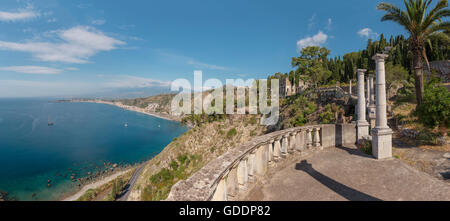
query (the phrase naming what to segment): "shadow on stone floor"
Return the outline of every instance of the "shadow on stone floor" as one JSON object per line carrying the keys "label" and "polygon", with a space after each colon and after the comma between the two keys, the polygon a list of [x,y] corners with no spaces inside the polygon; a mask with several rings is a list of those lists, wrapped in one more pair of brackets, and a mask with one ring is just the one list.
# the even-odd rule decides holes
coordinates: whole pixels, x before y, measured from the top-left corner
{"label": "shadow on stone floor", "polygon": [[335,147],[337,148],[345,151],[351,155],[353,155],[367,158],[374,159],[374,157],[370,155],[368,155],[361,151],[355,148],[345,147],[346,146],[341,146],[339,147]]}
{"label": "shadow on stone floor", "polygon": [[346,199],[350,201],[382,201],[382,200],[364,193],[349,187],[338,182],[324,175],[312,167],[312,164],[308,163],[306,159],[300,162],[302,163],[297,163],[295,167],[296,170],[303,171],[336,193],[340,195]]}

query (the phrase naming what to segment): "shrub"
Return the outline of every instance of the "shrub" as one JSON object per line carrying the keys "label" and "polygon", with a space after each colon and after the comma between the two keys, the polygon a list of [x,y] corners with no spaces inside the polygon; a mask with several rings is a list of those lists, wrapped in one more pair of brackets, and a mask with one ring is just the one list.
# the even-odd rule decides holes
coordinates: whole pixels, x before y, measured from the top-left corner
{"label": "shrub", "polygon": [[176,171],[177,170],[179,165],[178,164],[175,160],[172,160],[169,165],[172,169],[172,170]]}
{"label": "shrub", "polygon": [[187,161],[186,161],[188,158],[187,154],[183,154],[183,155],[178,156],[178,158],[177,158],[180,163],[180,165],[184,165]]}
{"label": "shrub", "polygon": [[230,129],[227,133],[227,138],[231,138],[235,136],[236,136],[237,132],[238,131],[234,128]]}
{"label": "shrub", "polygon": [[448,89],[439,84],[433,85],[428,85],[424,93],[423,99],[423,103],[417,107],[416,112],[420,122],[425,126],[430,128],[434,128],[438,126],[442,129],[448,128],[450,125],[450,93]]}
{"label": "shrub", "polygon": [[78,201],[90,201],[94,200],[97,196],[97,191],[93,189],[90,189],[86,191],[81,197],[76,200]]}
{"label": "shrub", "polygon": [[366,140],[364,141],[363,142],[359,144],[359,149],[365,153],[365,154],[372,155],[372,145],[371,141]]}
{"label": "shrub", "polygon": [[173,179],[173,175],[169,169],[163,168],[159,173],[155,174],[150,177],[150,180],[152,184],[157,185],[157,184],[166,182]]}

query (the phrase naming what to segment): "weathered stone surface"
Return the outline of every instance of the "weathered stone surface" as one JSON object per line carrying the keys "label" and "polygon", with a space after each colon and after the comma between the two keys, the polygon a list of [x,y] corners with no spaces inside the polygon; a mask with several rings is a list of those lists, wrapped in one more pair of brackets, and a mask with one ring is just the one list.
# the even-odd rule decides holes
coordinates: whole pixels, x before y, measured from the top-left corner
{"label": "weathered stone surface", "polygon": [[[167,199],[169,201],[193,201],[224,200],[223,195],[234,196],[239,188],[238,167],[242,160],[248,159],[248,176],[255,175],[258,171],[264,173],[267,168],[266,162],[269,157],[265,156],[266,152],[265,150],[269,142],[279,140],[279,138],[289,134],[293,132],[306,131],[312,132],[314,128],[320,128],[322,131],[322,137],[330,137],[334,136],[337,139],[335,134],[327,134],[336,132],[333,130],[323,130],[324,127],[328,128],[335,127],[335,125],[317,125],[297,128],[293,128],[276,132],[258,137],[247,143],[235,148],[212,161],[190,177],[186,181],[181,181],[174,185]],[[353,137],[355,137],[355,125],[347,128],[353,128]],[[329,140],[327,146],[333,144]],[[251,159],[254,152],[254,160]],[[312,140],[309,142],[312,144]]]}
{"label": "weathered stone surface", "polygon": [[379,161],[361,152],[354,147],[343,147],[341,148],[332,148],[304,157],[300,157],[270,170],[267,175],[265,180],[250,190],[247,196],[237,200],[262,201],[374,201],[380,200],[393,201],[450,201],[450,188],[448,184],[410,166],[397,159]]}

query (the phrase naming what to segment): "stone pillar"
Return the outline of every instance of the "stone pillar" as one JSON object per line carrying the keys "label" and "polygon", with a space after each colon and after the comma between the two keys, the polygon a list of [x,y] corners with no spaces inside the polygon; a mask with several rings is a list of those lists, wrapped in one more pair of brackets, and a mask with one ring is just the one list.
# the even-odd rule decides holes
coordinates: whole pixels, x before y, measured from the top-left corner
{"label": "stone pillar", "polygon": [[372,129],[375,127],[376,115],[375,95],[374,84],[374,77],[371,73],[371,75],[369,75],[370,89],[370,95],[368,113],[369,119],[370,129]]}
{"label": "stone pillar", "polygon": [[218,184],[216,188],[216,190],[212,198],[212,201],[227,201],[227,188],[226,179],[222,178]]}
{"label": "stone pillar", "polygon": [[297,132],[291,132],[290,134],[289,147],[289,151],[290,153],[294,153],[296,148],[296,136]]}
{"label": "stone pillar", "polygon": [[273,139],[272,138],[269,142],[268,147],[269,148],[268,153],[268,164],[271,165],[274,163],[274,153],[273,148],[275,140]]}
{"label": "stone pillar", "polygon": [[239,162],[237,170],[237,178],[240,190],[246,190],[248,185],[248,174],[247,159],[244,159]]}
{"label": "stone pillar", "polygon": [[350,80],[349,93],[350,97],[352,94],[352,80]]}
{"label": "stone pillar", "polygon": [[321,144],[320,129],[322,128],[314,128],[314,147],[319,147],[319,149],[323,149],[321,148]]}
{"label": "stone pillar", "polygon": [[288,140],[289,134],[285,134],[284,136],[283,134],[282,142],[281,155],[282,157],[286,157],[286,156],[288,152],[289,142]]}
{"label": "stone pillar", "polygon": [[387,105],[385,75],[385,59],[389,56],[384,54],[376,54],[373,58],[376,62],[376,120],[376,124],[374,129],[372,129],[372,148],[373,156],[378,159],[384,159],[392,157],[392,137],[393,131],[388,127],[387,120],[387,112],[386,114]]}
{"label": "stone pillar", "polygon": [[281,146],[280,142],[281,138],[279,137],[278,136],[275,140],[274,145],[274,160],[277,161],[281,158]]}
{"label": "stone pillar", "polygon": [[374,77],[372,73],[370,76],[369,74],[370,88],[370,104],[375,104],[375,96],[374,81]]}
{"label": "stone pillar", "polygon": [[371,95],[370,88],[370,80],[368,77],[366,80],[367,84],[366,82],[367,85],[366,90],[367,95],[366,98],[366,108],[368,108],[370,104],[370,99]]}
{"label": "stone pillar", "polygon": [[306,138],[307,144],[306,142],[307,149],[311,149],[313,144],[312,135],[312,129],[308,128],[306,131]]}
{"label": "stone pillar", "polygon": [[359,69],[357,70],[358,74],[358,98],[357,111],[358,115],[357,124],[357,139],[359,143],[363,138],[364,137],[369,135],[369,125],[366,119],[366,106],[364,90],[364,74],[367,70],[363,69]]}

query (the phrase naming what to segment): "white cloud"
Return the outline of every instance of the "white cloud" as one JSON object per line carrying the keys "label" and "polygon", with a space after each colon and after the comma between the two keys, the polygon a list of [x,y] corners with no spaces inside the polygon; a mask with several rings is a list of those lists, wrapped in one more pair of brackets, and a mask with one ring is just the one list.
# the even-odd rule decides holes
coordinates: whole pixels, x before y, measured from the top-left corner
{"label": "white cloud", "polygon": [[309,21],[308,25],[308,29],[310,30],[315,26],[316,22],[316,14],[311,15],[313,16],[307,21]]}
{"label": "white cloud", "polygon": [[329,36],[321,31],[320,30],[317,34],[311,37],[307,37],[298,41],[297,43],[297,47],[299,51],[304,48],[310,46],[321,46],[327,42],[328,37]]}
{"label": "white cloud", "polygon": [[227,68],[222,66],[200,62],[192,58],[187,56],[179,55],[165,51],[166,50],[157,49],[156,52],[160,55],[164,57],[169,59],[170,61],[180,63],[184,63],[190,65],[191,65],[195,68],[201,69],[220,70],[226,70]]}
{"label": "white cloud", "polygon": [[378,33],[374,32],[372,29],[368,28],[364,28],[359,31],[358,32],[357,34],[361,37],[370,38],[374,38],[378,37]]}
{"label": "white cloud", "polygon": [[64,71],[63,69],[58,69],[46,67],[36,66],[12,66],[8,67],[0,67],[0,71],[8,71],[20,73],[31,74],[58,74]]}
{"label": "white cloud", "polygon": [[105,24],[106,22],[106,20],[100,19],[96,20],[94,20],[90,22],[94,25],[99,25],[100,26]]}
{"label": "white cloud", "polygon": [[39,13],[35,11],[34,11],[32,6],[29,6],[23,9],[19,9],[13,12],[1,11],[0,12],[0,21],[11,22],[26,20],[38,17],[39,15]]}
{"label": "white cloud", "polygon": [[57,19],[55,18],[50,18],[52,19],[48,19],[47,22],[49,23],[53,23],[57,21]]}
{"label": "white cloud", "polygon": [[196,68],[200,68],[200,69],[202,68],[214,70],[223,70],[227,69],[225,67],[209,64],[198,62],[194,60],[190,60],[186,63],[192,65]]}
{"label": "white cloud", "polygon": [[124,76],[120,76],[114,77],[111,80],[111,76],[101,76],[99,77],[104,77],[109,79],[104,83],[102,83],[102,87],[109,88],[136,88],[157,87],[166,87],[170,86],[171,82],[169,81],[162,81],[148,78],[125,75]]}
{"label": "white cloud", "polygon": [[23,43],[0,41],[0,49],[7,50],[31,53],[36,58],[41,61],[75,63],[87,63],[89,58],[102,51],[109,51],[117,48],[117,46],[126,44],[123,42],[108,36],[92,27],[82,26],[77,26],[67,30],[53,31],[49,33],[57,33],[60,42],[56,43],[32,41]]}
{"label": "white cloud", "polygon": [[332,20],[330,17],[327,21],[327,23],[325,27],[326,30],[330,31],[332,28]]}

